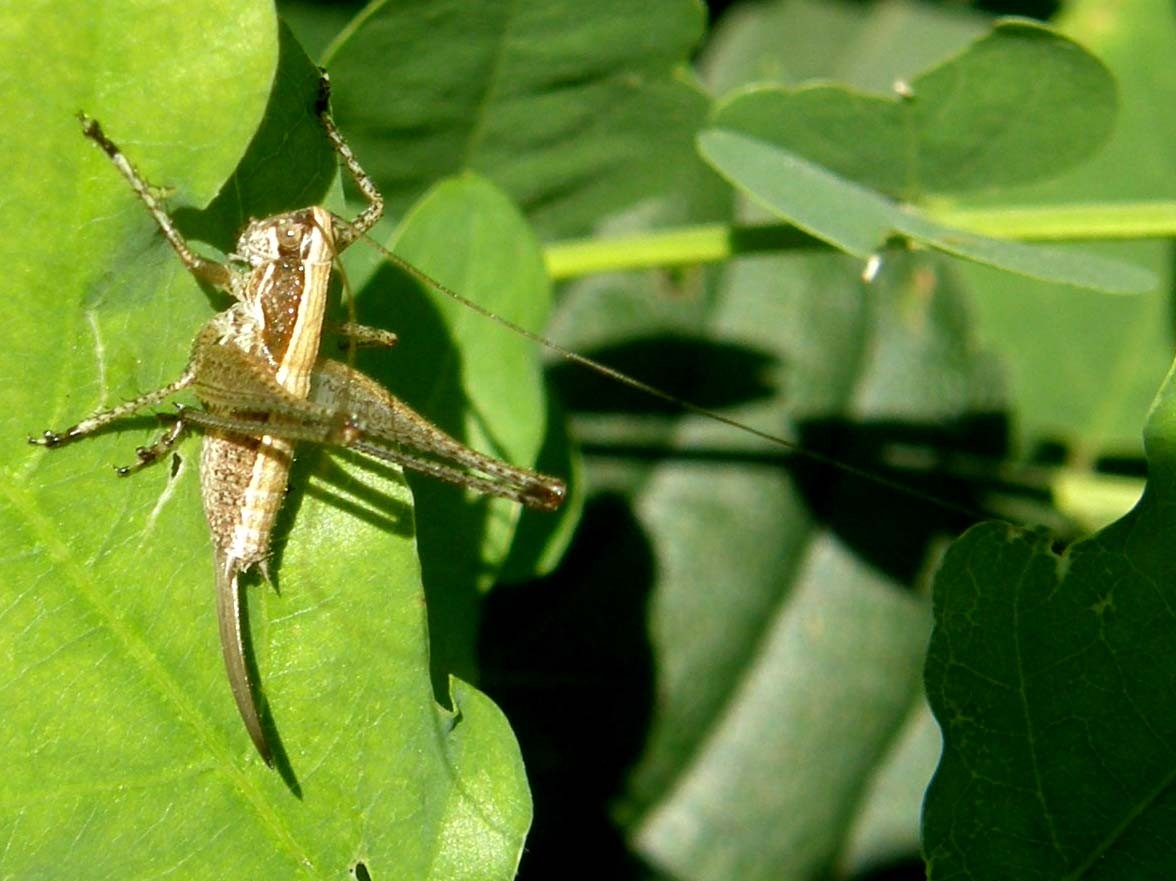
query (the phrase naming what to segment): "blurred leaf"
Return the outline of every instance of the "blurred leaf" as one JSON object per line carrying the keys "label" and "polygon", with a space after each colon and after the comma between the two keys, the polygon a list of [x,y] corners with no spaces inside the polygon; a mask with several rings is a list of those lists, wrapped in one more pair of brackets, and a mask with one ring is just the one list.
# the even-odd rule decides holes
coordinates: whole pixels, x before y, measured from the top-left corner
{"label": "blurred leaf", "polygon": [[922,2],[899,0],[863,5],[822,0],[779,0],[770,3],[736,4],[727,11],[708,40],[700,64],[712,92],[723,95],[749,83],[776,82],[793,85],[807,80],[840,82],[858,89],[891,93],[896,79],[909,79],[991,31],[992,17],[959,6],[941,7]]}
{"label": "blurred leaf", "polygon": [[276,5],[282,21],[289,27],[310,56],[317,59],[337,36],[366,5],[362,0],[277,0]]}
{"label": "blurred leaf", "polygon": [[1121,521],[1059,554],[1049,536],[991,523],[968,532],[949,552],[935,582],[935,626],[926,671],[929,698],[944,733],[944,755],[927,797],[924,826],[930,878],[1167,878],[1176,870],[1176,852],[1169,835],[1173,796],[1173,739],[1176,729],[1169,687],[1176,674],[1170,541],[1176,468],[1176,390],[1171,373],[1147,425],[1149,480],[1142,502]]}
{"label": "blurred leaf", "polygon": [[[1074,467],[1091,468],[1100,455],[1139,455],[1141,425],[1169,363],[1172,349],[1171,294],[1172,249],[1169,241],[1082,244],[1081,248],[1151,269],[1161,281],[1156,290],[1141,297],[1115,300],[968,266],[965,270],[982,294],[976,305],[982,336],[1006,358],[1018,406],[1016,425],[1022,447],[1030,450],[1043,443],[1063,443]],[[1167,61],[1176,51],[1176,15],[1171,4],[1146,0],[1084,0],[1067,5],[1067,14],[1059,24],[1101,58],[1118,80],[1121,112],[1111,142],[1090,161],[1055,180],[1001,194],[1006,204],[1097,203],[1122,200],[1172,198],[1176,193],[1176,121],[1155,109],[1176,103],[1176,70]],[[969,204],[990,204],[993,197],[972,196]]]}
{"label": "blurred leaf", "polygon": [[1001,272],[973,263],[961,267],[977,290],[976,307],[979,334],[1007,360],[1009,380],[1016,402],[1017,447],[1029,456],[1044,446],[1063,444],[1066,464],[1079,469],[1093,469],[1101,456],[1137,456],[1140,449],[1140,425],[1172,353],[1170,245],[1161,241],[1118,244],[1090,243],[1065,249],[1077,254],[1097,253],[1153,270],[1160,282],[1153,291],[1136,296],[1110,298],[1097,292],[1078,290]]}
{"label": "blurred leaf", "polygon": [[531,220],[562,231],[582,230],[600,217],[649,197],[672,191],[695,160],[691,139],[706,114],[707,102],[678,70],[702,35],[703,11],[697,0],[659,0],[637,4],[621,0],[584,4],[555,0],[506,5],[488,0],[417,0],[413,2],[372,4],[322,57],[336,81],[336,115],[360,155],[372,157],[370,170],[397,213],[436,178],[471,170],[490,178],[524,208]]}
{"label": "blurred leaf", "polygon": [[[818,878],[832,868],[861,802],[861,784],[881,760],[918,696],[916,668],[923,653],[925,606],[911,587],[940,530],[950,529],[954,518],[932,503],[793,458],[780,470],[745,454],[715,426],[683,424],[673,440],[686,451],[686,464],[657,469],[637,497],[660,574],[650,614],[652,641],[660,656],[659,712],[631,781],[629,832],[643,857],[680,878]],[[891,443],[952,444],[937,427],[978,417],[977,406],[1000,397],[986,358],[965,356],[967,327],[949,269],[935,261],[909,257],[890,267],[867,294],[844,261],[816,258],[733,268],[709,316],[709,336],[781,352],[774,397],[734,411],[757,425],[783,424],[807,446],[879,472]],[[945,475],[902,473],[899,483],[917,482],[939,499],[966,497],[969,489]],[[942,378],[935,386],[912,387],[912,378],[925,370]]]}
{"label": "blurred leaf", "polygon": [[925,790],[935,768],[941,749],[941,738],[939,729],[921,691],[901,730],[897,731],[887,753],[877,765],[861,796],[850,835],[843,847],[843,853],[836,875],[840,877],[868,876],[872,871],[885,877],[882,870],[908,862],[921,867],[918,829]]}
{"label": "blurred leaf", "polygon": [[[821,877],[843,858],[840,850],[861,807],[861,781],[880,764],[916,702],[926,616],[925,603],[907,587],[954,518],[935,506],[771,449],[714,424],[665,415],[641,418],[619,391],[576,419],[599,488],[632,496],[632,502],[601,517],[600,536],[584,535],[574,546],[564,575],[528,597],[549,614],[533,613],[502,637],[503,651],[536,656],[538,668],[557,682],[583,683],[583,702],[597,708],[602,767],[580,785],[591,791],[631,754],[609,752],[642,747],[616,814],[641,857],[680,878]],[[614,278],[586,281],[562,307],[555,331],[582,352],[601,354],[612,340],[631,340],[632,361],[680,377],[671,391],[718,406],[733,418],[790,435],[829,455],[884,473],[890,445],[952,446],[978,434],[963,428],[999,402],[999,385],[985,357],[966,354],[966,318],[948,267],[925,256],[900,258],[868,289],[849,262],[830,258],[763,258],[730,267],[714,290],[691,279],[661,298]],[[585,626],[585,656],[548,646],[577,615],[556,597],[588,595],[598,603]],[[890,472],[946,499],[968,498],[969,487],[944,472]],[[648,615],[652,669],[642,669],[642,648],[625,641],[626,627],[606,638],[607,624]],[[635,746],[622,738],[638,720],[638,696],[648,677],[653,718]],[[544,807],[577,784],[535,782],[540,836]],[[902,806],[906,847],[916,846],[917,800]],[[608,670],[626,670],[620,692],[603,691]],[[579,376],[560,370],[556,383],[574,398]],[[525,684],[517,686],[535,705],[553,699]],[[743,375],[752,354],[761,355],[755,377]],[[586,527],[605,502],[598,497],[586,512]],[[495,688],[513,718],[519,704]],[[924,370],[940,378],[934,385],[915,381]],[[506,683],[532,681],[515,669]],[[893,834],[874,851],[897,846]]]}
{"label": "blurred leaf", "polygon": [[909,97],[868,95],[842,86],[762,87],[739,93],[718,108],[710,129],[699,136],[701,154],[724,176],[778,216],[852,254],[864,257],[879,250],[890,237],[901,237],[987,265],[1040,279],[1113,292],[1137,292],[1155,287],[1152,273],[1095,256],[984,237],[940,224],[914,207],[890,200],[884,193],[905,201],[932,193],[1003,186],[1053,173],[1090,155],[1108,137],[1116,108],[1115,83],[1103,66],[1072,42],[1037,25],[1007,21],[950,60],[911,80]]}
{"label": "blurred leaf", "polygon": [[713,124],[774,144],[855,182],[909,202],[931,194],[995,188],[1055,174],[1093,154],[1109,138],[1117,107],[1114,80],[1098,60],[1066,38],[1037,24],[1008,20],[952,58],[911,79],[907,85],[909,96],[866,94],[839,85],[817,84],[790,90],[777,87],[752,90],[724,103]]}
{"label": "blurred leaf", "polygon": [[283,750],[277,774],[253,755],[227,688],[218,651],[207,531],[200,509],[195,440],[182,444],[173,463],[121,482],[109,470],[158,432],[150,417],[58,452],[28,447],[24,436],[156,387],[179,373],[196,330],[225,299],[206,296],[179,265],[134,195],[101,153],[80,136],[73,112],[86,107],[153,183],[175,187],[172,205],[204,205],[234,170],[263,118],[295,120],[288,143],[262,131],[241,168],[285,170],[264,180],[238,175],[224,202],[231,212],[252,213],[261,199],[292,199],[324,185],[322,144],[306,150],[309,66],[283,45],[282,82],[267,107],[278,59],[278,27],[267,4],[101,8],[60,17],[5,9],[0,19],[9,76],[0,79],[14,123],[1,137],[3,197],[23,228],[0,247],[18,279],[11,319],[4,324],[3,385],[4,491],[0,495],[0,550],[8,592],[0,619],[0,655],[8,672],[0,685],[3,839],[0,875],[140,878],[341,877],[361,861],[372,878],[511,878],[530,818],[529,794],[514,738],[497,708],[467,685],[452,684],[452,712],[437,707],[429,675],[427,626],[413,533],[411,500],[398,473],[308,448],[300,453],[273,551],[277,591],[256,583],[247,590],[250,630],[262,685]]}

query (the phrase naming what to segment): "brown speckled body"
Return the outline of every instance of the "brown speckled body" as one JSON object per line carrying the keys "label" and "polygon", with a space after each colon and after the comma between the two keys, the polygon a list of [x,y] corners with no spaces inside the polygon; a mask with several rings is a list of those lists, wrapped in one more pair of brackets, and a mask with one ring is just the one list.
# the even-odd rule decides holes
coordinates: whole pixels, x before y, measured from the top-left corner
{"label": "brown speckled body", "polygon": [[[237,251],[252,267],[237,303],[210,321],[195,341],[192,360],[196,370],[195,392],[213,416],[257,415],[257,402],[248,398],[233,406],[234,374],[226,365],[240,363],[239,356],[263,368],[284,391],[303,400],[309,394],[311,371],[317,359],[334,247],[331,216],[321,208],[313,208],[252,223],[241,236]],[[270,759],[245,659],[244,636],[241,628],[239,575],[255,565],[265,568],[273,527],[286,493],[294,449],[293,441],[266,435],[253,437],[209,429],[203,440],[200,469],[203,506],[213,542],[218,612],[222,646],[233,692],[246,726],[263,757]]]}
{"label": "brown speckled body", "polygon": [[[241,407],[227,406],[232,390],[219,385],[218,347],[236,347],[255,363],[264,364],[282,389],[303,400],[308,396],[312,369],[317,358],[333,253],[331,215],[317,207],[252,224],[241,237],[239,249],[252,265],[248,286],[240,302],[211,321],[197,339],[192,359],[202,365],[195,389],[210,414],[230,416],[241,409],[248,413],[253,401],[241,401]],[[294,447],[290,441],[268,436],[253,438],[213,430],[206,433],[201,458],[202,497],[217,559],[218,577],[231,577],[266,559],[274,521],[284,498]],[[231,387],[231,374],[223,377]]]}

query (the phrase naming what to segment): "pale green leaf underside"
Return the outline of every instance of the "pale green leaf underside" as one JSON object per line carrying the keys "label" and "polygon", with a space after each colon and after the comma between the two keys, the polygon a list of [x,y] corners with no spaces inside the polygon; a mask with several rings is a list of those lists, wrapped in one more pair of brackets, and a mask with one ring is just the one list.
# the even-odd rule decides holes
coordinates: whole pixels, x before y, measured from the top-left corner
{"label": "pale green leaf underside", "polygon": [[836,175],[779,146],[727,130],[710,128],[699,135],[699,150],[716,169],[758,203],[807,232],[854,256],[865,258],[882,250],[895,237],[994,267],[1043,280],[1118,293],[1140,292],[1154,287],[1155,278],[1152,272],[1090,254],[1080,254],[977,235],[938,223],[914,206],[902,205],[877,192]]}

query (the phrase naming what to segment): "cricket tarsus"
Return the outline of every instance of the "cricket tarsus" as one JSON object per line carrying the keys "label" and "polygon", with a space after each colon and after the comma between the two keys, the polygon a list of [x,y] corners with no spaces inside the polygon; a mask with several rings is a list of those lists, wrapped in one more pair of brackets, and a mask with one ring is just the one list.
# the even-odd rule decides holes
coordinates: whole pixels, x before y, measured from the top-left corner
{"label": "cricket tarsus", "polygon": [[121,477],[125,477],[137,472],[161,460],[186,432],[186,423],[177,417],[171,417],[172,425],[155,443],[148,447],[140,446],[136,448],[135,452],[137,460],[134,465],[116,467],[116,473]]}

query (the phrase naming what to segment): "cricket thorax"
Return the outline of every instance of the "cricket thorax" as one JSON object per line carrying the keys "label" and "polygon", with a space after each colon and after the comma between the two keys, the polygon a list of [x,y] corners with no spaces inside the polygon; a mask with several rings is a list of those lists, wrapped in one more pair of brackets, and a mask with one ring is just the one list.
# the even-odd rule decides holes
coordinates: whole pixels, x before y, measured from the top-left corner
{"label": "cricket thorax", "polygon": [[322,208],[309,208],[250,223],[239,237],[236,256],[249,265],[248,282],[242,289],[240,305],[252,326],[248,328],[249,336],[273,363],[298,373],[309,369],[315,358],[325,307],[328,282],[335,250],[331,215]]}

